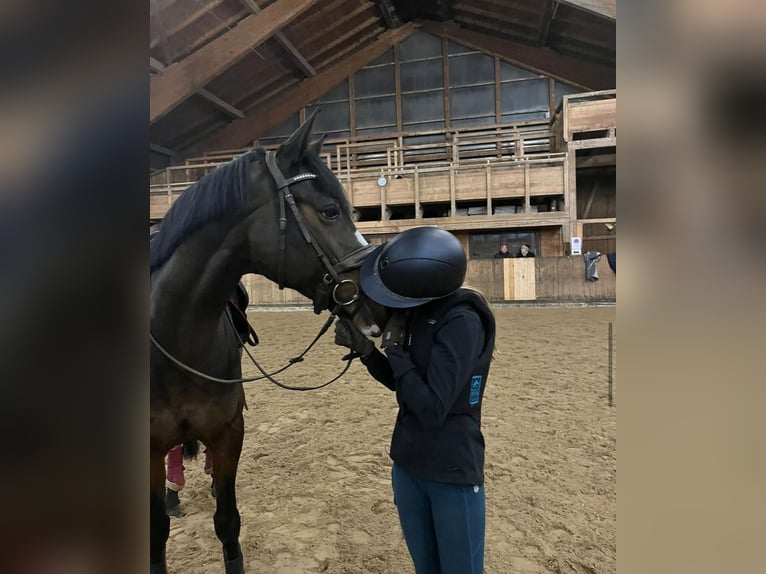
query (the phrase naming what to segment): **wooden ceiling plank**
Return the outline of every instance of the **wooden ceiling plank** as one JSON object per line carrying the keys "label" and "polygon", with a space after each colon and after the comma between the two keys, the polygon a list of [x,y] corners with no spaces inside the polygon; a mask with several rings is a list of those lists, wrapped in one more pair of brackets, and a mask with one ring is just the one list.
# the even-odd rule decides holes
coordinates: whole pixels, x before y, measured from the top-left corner
{"label": "wooden ceiling plank", "polygon": [[514,64],[578,86],[588,90],[614,89],[616,74],[614,67],[597,65],[559,54],[549,48],[531,46],[510,40],[486,35],[468,30],[452,22],[437,22],[429,21],[422,24],[423,31],[439,36],[445,37],[459,44],[495,55]]}
{"label": "wooden ceiling plank", "polygon": [[477,15],[485,17],[495,21],[502,21],[530,28],[534,28],[540,18],[539,14],[531,14],[527,12],[520,12],[508,7],[503,9],[484,5],[483,3],[473,3],[459,2],[453,5],[453,12],[460,12],[468,14]]}
{"label": "wooden ceiling plank", "polygon": [[[305,75],[310,76],[316,75],[316,71],[295,46],[286,38],[282,32],[279,31],[274,34],[275,39],[282,47],[289,54]],[[254,0],[240,0],[249,10],[255,14],[259,14],[262,10]]]}
{"label": "wooden ceiling plank", "polygon": [[195,38],[191,42],[185,41],[175,53],[171,54],[174,62],[180,61],[198,49],[202,45],[212,38],[215,38],[225,31],[230,29],[247,15],[247,11],[243,8],[241,11],[223,20],[217,20],[214,25],[201,35]]}
{"label": "wooden ceiling plank", "polygon": [[566,4],[606,19],[612,21],[616,21],[616,0],[557,0],[562,4]]}
{"label": "wooden ceiling plank", "polygon": [[[244,114],[242,111],[205,89],[202,89],[195,92],[200,96],[212,103],[230,116],[236,118],[243,118]],[[166,68],[164,64],[155,58],[149,57],[150,70],[159,73],[163,72]]]}
{"label": "wooden ceiling plank", "polygon": [[239,60],[253,47],[264,41],[319,0],[277,0],[258,14],[246,17],[234,28],[193,53],[185,59],[170,66],[163,72],[150,78],[150,121],[154,122]]}
{"label": "wooden ceiling plank", "polygon": [[371,16],[331,42],[321,46],[320,50],[312,54],[311,58],[315,59],[331,50],[335,47],[341,44],[350,38],[352,38],[371,26],[379,23],[379,18],[376,16]]}
{"label": "wooden ceiling plank", "polygon": [[278,125],[298,109],[309,104],[315,99],[379,56],[396,43],[408,38],[415,30],[414,24],[410,23],[399,28],[382,33],[375,42],[353,53],[348,57],[335,65],[320,72],[316,76],[304,80],[296,86],[270,101],[270,105],[263,106],[249,114],[243,119],[233,121],[199,146],[201,150],[225,149],[242,147],[248,144],[270,129]]}
{"label": "wooden ceiling plank", "polygon": [[[510,11],[518,13],[523,13],[527,15],[532,19],[538,19],[540,15],[540,8],[533,8],[526,4],[522,4],[516,3],[510,6],[508,0],[478,0],[480,1],[485,4],[489,4],[494,6],[501,12],[506,12]],[[477,0],[472,0],[472,2],[476,2]]]}
{"label": "wooden ceiling plank", "polygon": [[353,10],[345,13],[333,23],[331,28],[319,26],[315,27],[315,32],[309,35],[304,36],[299,43],[300,48],[305,51],[310,46],[330,33],[340,31],[345,24],[351,21],[358,15],[370,11],[372,15],[374,6],[370,2],[365,2]]}
{"label": "wooden ceiling plank", "polygon": [[317,68],[321,70],[347,55],[350,52],[367,44],[379,36],[378,35],[386,29],[381,25],[377,25],[373,28],[370,28],[369,31],[359,35],[359,38],[354,42],[334,53],[330,56],[317,64]]}
{"label": "wooden ceiling plank", "polygon": [[[205,5],[201,5],[194,10],[188,13],[186,17],[172,24],[159,35],[150,42],[150,49],[154,49],[158,45],[179,32],[195,21],[202,17],[211,10],[224,2],[224,0],[215,0]],[[167,14],[160,13],[152,16],[158,22],[162,22],[163,16],[167,17]]]}
{"label": "wooden ceiling plank", "polygon": [[495,36],[505,37],[510,39],[521,40],[533,44],[537,36],[537,32],[530,28],[510,27],[505,23],[457,15],[455,21],[465,28],[474,28],[478,31],[486,31]]}

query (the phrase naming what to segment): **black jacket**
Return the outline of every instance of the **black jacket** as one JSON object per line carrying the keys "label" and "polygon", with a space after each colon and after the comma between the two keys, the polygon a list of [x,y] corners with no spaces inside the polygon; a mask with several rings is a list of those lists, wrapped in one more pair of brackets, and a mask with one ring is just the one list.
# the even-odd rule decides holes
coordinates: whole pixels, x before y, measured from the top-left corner
{"label": "black jacket", "polygon": [[396,391],[399,410],[391,442],[390,455],[394,462],[417,476],[431,480],[459,484],[483,484],[484,452],[484,439],[480,429],[482,400],[494,346],[495,324],[493,315],[481,298],[472,291],[460,289],[453,295],[415,309],[409,325],[409,334],[403,346],[388,348],[387,357],[377,350],[364,361],[371,375],[391,390]]}

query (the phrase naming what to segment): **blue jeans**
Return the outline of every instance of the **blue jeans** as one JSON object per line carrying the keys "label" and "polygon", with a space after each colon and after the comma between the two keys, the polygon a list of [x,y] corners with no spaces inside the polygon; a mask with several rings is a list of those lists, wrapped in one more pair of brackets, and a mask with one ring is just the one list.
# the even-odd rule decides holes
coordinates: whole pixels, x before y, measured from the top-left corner
{"label": "blue jeans", "polygon": [[415,567],[416,574],[481,574],[483,570],[485,526],[485,494],[483,486],[457,485],[421,479],[394,464],[392,474],[394,497],[405,539]]}

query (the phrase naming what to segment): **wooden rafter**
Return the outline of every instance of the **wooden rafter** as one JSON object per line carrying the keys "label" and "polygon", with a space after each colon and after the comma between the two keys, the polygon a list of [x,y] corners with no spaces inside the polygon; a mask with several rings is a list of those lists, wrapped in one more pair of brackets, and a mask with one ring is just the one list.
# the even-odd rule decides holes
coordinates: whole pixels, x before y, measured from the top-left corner
{"label": "wooden rafter", "polygon": [[150,151],[152,151],[171,158],[176,156],[177,152],[173,150],[158,144],[150,143]]}
{"label": "wooden rafter", "polygon": [[615,71],[613,67],[585,62],[572,57],[561,55],[549,48],[531,46],[503,38],[491,37],[465,29],[452,22],[425,22],[422,27],[425,32],[444,37],[462,45],[498,56],[518,66],[544,74],[589,90],[611,89],[615,86]]}
{"label": "wooden rafter", "polygon": [[398,19],[396,15],[395,10],[390,0],[376,0],[381,9],[382,15],[388,29],[394,29],[398,24]]}
{"label": "wooden rafter", "polygon": [[[305,75],[310,76],[316,76],[316,71],[295,46],[286,38],[282,32],[279,31],[274,34],[275,39],[292,58],[294,62],[298,65]],[[262,10],[254,0],[240,0],[244,5],[255,14],[259,14]]]}
{"label": "wooden rafter", "polygon": [[612,21],[616,21],[616,14],[617,8],[616,6],[617,0],[557,0],[562,4],[569,5]]}
{"label": "wooden rafter", "polygon": [[163,72],[150,79],[150,120],[154,122],[242,58],[251,48],[263,42],[315,3],[318,0],[277,0],[258,14],[246,17],[234,28],[193,53],[185,59],[170,66]]}
{"label": "wooden rafter", "polygon": [[[243,118],[244,114],[242,111],[205,89],[199,89],[196,93],[203,98],[213,104],[233,118]],[[166,66],[156,58],[150,57],[150,70],[159,73],[165,70]]]}
{"label": "wooden rafter", "polygon": [[297,110],[309,104],[315,99],[379,56],[396,43],[408,38],[415,29],[414,24],[410,23],[399,28],[382,33],[374,42],[353,53],[348,57],[314,76],[305,80],[298,85],[270,101],[270,105],[265,105],[248,114],[244,119],[234,121],[197,147],[201,150],[230,149],[245,146],[270,129],[278,125]]}
{"label": "wooden rafter", "polygon": [[536,44],[539,48],[545,46],[552,21],[554,20],[558,9],[558,3],[554,0],[546,0],[543,14],[541,19],[538,36]]}

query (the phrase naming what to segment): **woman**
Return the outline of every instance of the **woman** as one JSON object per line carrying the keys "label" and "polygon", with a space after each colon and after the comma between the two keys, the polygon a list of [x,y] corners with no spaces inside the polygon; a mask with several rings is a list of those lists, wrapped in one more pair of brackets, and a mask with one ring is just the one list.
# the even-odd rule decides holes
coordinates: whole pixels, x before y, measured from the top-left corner
{"label": "woman", "polygon": [[460,242],[447,231],[426,227],[407,230],[369,254],[359,271],[363,292],[392,313],[383,331],[382,352],[346,319],[336,324],[336,342],[358,353],[372,376],[396,394],[399,408],[390,448],[394,497],[404,535],[417,574],[480,574],[483,569],[485,518],[484,468],[484,440],[480,429],[482,400],[494,345],[495,321],[487,303],[476,291],[460,288],[465,278],[466,258]]}

